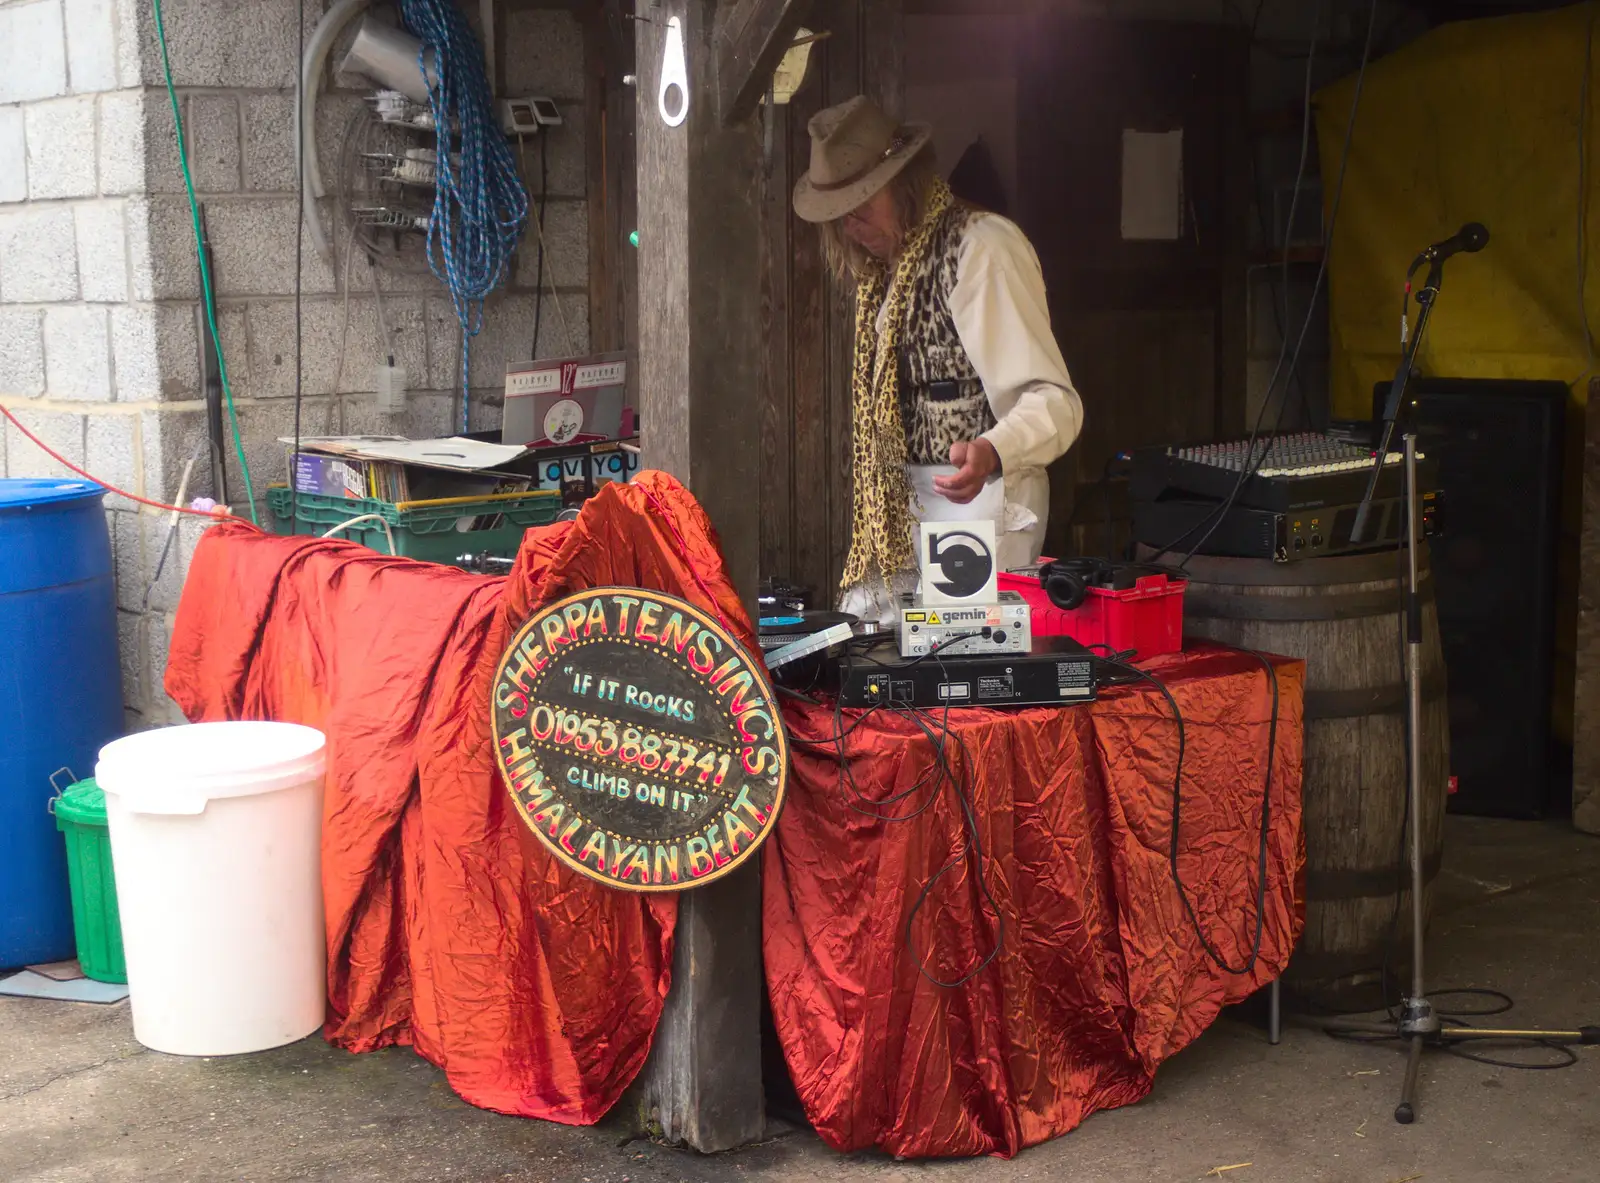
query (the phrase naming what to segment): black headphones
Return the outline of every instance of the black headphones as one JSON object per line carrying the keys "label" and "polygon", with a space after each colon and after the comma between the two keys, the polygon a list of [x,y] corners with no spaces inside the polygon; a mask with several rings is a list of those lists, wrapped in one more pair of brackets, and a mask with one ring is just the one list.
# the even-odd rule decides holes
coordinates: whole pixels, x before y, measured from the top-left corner
{"label": "black headphones", "polygon": [[1119,591],[1134,588],[1139,578],[1153,574],[1165,574],[1172,580],[1185,579],[1184,573],[1175,568],[1157,564],[1121,563],[1099,558],[1080,557],[1053,561],[1043,565],[1039,571],[1040,582],[1052,604],[1060,610],[1070,611],[1082,606],[1090,587]]}
{"label": "black headphones", "polygon": [[[943,582],[935,582],[933,586],[945,595],[964,599],[976,595],[981,591],[993,572],[993,558],[987,546],[979,537],[967,531],[955,530],[940,534],[930,534],[927,540],[929,565],[936,565],[943,576]],[[964,539],[970,542],[953,542],[952,539]]]}
{"label": "black headphones", "polygon": [[1039,574],[1041,583],[1051,603],[1058,609],[1070,611],[1080,607],[1087,595],[1087,584],[1083,576],[1065,562],[1052,562],[1044,565]]}

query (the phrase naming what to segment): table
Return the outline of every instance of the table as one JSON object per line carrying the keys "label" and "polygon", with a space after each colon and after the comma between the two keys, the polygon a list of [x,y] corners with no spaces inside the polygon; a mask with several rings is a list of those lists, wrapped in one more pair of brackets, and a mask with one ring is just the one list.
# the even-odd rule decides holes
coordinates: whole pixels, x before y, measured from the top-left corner
{"label": "table", "polygon": [[[950,711],[949,726],[970,753],[965,770],[985,852],[984,873],[1005,924],[996,962],[960,989],[943,989],[925,978],[907,944],[908,920],[919,894],[962,839],[959,804],[948,785],[915,821],[887,824],[857,810],[827,748],[836,729],[832,709],[791,703],[784,711],[795,751],[790,798],[764,861],[764,950],[773,1016],[795,1086],[818,1133],[839,1151],[876,1147],[902,1157],[1005,1154],[1066,1132],[1094,1111],[1137,1101],[1150,1090],[1157,1065],[1198,1037],[1220,1011],[1276,978],[1286,965],[1303,922],[1300,802],[1302,663],[1276,658],[1278,697],[1261,953],[1247,974],[1225,973],[1206,955],[1183,908],[1167,859],[1177,732],[1168,703],[1154,688],[1110,690],[1095,704],[1069,708]],[[1230,967],[1244,968],[1253,942],[1262,795],[1273,704],[1269,680],[1258,658],[1211,647],[1148,664],[1170,688],[1184,717],[1186,746],[1178,868],[1201,928]],[[995,929],[967,864],[936,887],[908,930],[911,943],[943,981],[955,980],[993,946]],[[847,740],[856,782],[879,798],[906,791],[935,762],[934,746],[912,721],[879,713]]]}
{"label": "table", "polygon": [[[570,1123],[594,1123],[617,1103],[648,1057],[672,977],[677,897],[619,892],[577,875],[549,856],[517,817],[493,763],[487,706],[492,667],[514,629],[539,605],[579,588],[619,583],[676,592],[718,615],[752,646],[756,638],[719,561],[710,524],[683,488],[659,473],[606,485],[575,520],[529,531],[512,575],[500,579],[378,554],[348,541],[269,536],[237,522],[208,529],[192,562],[172,637],[166,687],[191,720],[259,718],[315,725],[330,738],[323,860],[329,955],[329,1042],[355,1052],[406,1043],[442,1068],[456,1093],[482,1108]],[[913,824],[888,826],[847,810],[834,792],[836,770],[815,750],[796,755],[791,793],[775,838],[764,850],[765,967],[787,1060],[821,1134],[837,1147],[879,1146],[904,1154],[1007,1153],[1073,1126],[1088,1112],[1143,1096],[1156,1065],[1285,964],[1300,924],[1299,735],[1301,666],[1278,663],[1281,702],[1262,959],[1238,981],[1209,966],[1187,928],[1164,863],[1173,730],[1158,695],[1117,691],[1092,706],[1061,711],[951,712],[974,755],[973,796],[1009,936],[996,964],[959,993],[927,985],[897,943],[909,896],[950,853],[956,815],[946,799]],[[1268,709],[1264,673],[1252,657],[1213,651],[1161,662],[1189,726],[1182,869],[1203,925],[1226,956],[1237,961],[1253,900],[1254,847]],[[949,876],[913,936],[949,969],[987,936],[961,880]],[[933,757],[921,734],[886,719],[865,743],[862,780],[908,785]],[[832,714],[792,706],[787,722],[800,739],[825,739]]]}

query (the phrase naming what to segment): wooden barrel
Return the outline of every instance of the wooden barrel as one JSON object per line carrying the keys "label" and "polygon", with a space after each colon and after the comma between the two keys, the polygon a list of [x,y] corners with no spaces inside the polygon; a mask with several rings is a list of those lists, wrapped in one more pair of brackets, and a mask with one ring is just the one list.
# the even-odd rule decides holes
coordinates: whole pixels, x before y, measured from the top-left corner
{"label": "wooden barrel", "polygon": [[[1386,962],[1391,975],[1410,972],[1411,899],[1408,850],[1401,848],[1406,812],[1405,704],[1401,601],[1403,573],[1400,557],[1392,552],[1278,563],[1265,560],[1196,557],[1186,566],[1191,578],[1185,598],[1185,635],[1306,660],[1304,786],[1306,928],[1283,980],[1301,995],[1343,1003],[1369,993]],[[1446,680],[1426,549],[1419,554],[1423,603],[1422,830],[1425,917],[1440,864],[1449,773]]]}

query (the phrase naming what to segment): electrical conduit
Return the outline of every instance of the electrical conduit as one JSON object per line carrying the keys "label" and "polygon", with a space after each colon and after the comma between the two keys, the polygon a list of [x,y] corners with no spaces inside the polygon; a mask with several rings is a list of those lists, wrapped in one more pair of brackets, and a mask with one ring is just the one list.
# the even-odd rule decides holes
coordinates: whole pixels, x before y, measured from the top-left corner
{"label": "electrical conduit", "polygon": [[296,96],[295,119],[301,130],[302,157],[298,171],[302,216],[319,256],[332,263],[332,250],[315,205],[315,200],[325,195],[325,186],[321,172],[315,134],[315,114],[322,76],[334,42],[349,22],[369,7],[370,0],[340,0],[324,16],[315,29],[305,51],[301,64],[303,103],[299,91]]}

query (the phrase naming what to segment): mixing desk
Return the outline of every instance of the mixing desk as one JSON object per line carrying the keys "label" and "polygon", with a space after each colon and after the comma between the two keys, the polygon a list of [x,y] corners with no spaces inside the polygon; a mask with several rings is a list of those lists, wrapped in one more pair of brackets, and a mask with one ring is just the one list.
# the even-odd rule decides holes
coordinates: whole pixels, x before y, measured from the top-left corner
{"label": "mixing desk", "polygon": [[[1247,440],[1134,452],[1128,490],[1134,501],[1152,502],[1177,498],[1198,498],[1222,501],[1233,495],[1242,473],[1255,469],[1239,488],[1234,505],[1279,513],[1360,502],[1377,459],[1372,451],[1321,433],[1302,432],[1256,441],[1253,446]],[[1376,496],[1393,499],[1403,494],[1403,455],[1392,451],[1385,456]],[[1418,479],[1422,488],[1432,487],[1431,466],[1425,466]]]}

